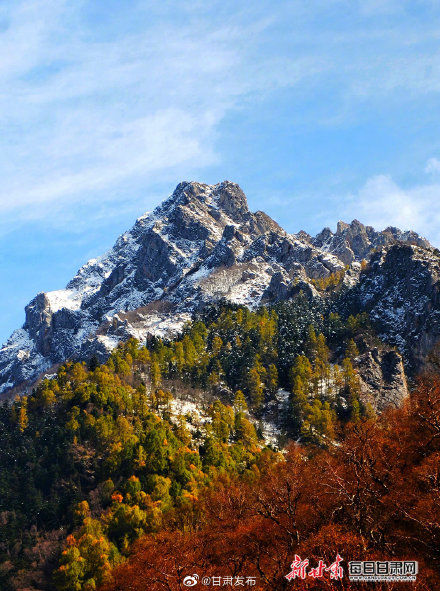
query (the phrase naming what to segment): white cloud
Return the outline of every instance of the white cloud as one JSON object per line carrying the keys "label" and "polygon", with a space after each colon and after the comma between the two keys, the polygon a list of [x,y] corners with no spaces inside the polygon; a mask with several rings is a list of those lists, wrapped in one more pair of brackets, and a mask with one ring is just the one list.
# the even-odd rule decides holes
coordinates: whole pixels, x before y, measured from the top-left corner
{"label": "white cloud", "polygon": [[[68,197],[70,202],[83,199],[86,192],[102,190],[110,184],[117,183],[125,178],[138,175],[145,176],[171,166],[176,166],[197,160],[200,166],[211,164],[216,157],[209,148],[208,138],[212,132],[212,120],[207,112],[203,120],[198,120],[184,111],[170,109],[157,112],[153,115],[133,120],[113,127],[109,121],[105,124],[96,123],[80,131],[76,126],[72,130],[68,125],[61,125],[61,134],[48,142],[42,149],[46,158],[62,161],[63,155],[67,152],[71,158],[81,154],[85,143],[89,153],[94,157],[76,172],[70,169],[67,162],[66,169],[53,170],[49,177],[36,171],[33,186],[24,186],[20,183],[8,191],[8,200],[3,203],[4,211],[26,206],[30,204],[38,205]],[[199,134],[193,131],[200,126]]]}
{"label": "white cloud", "polygon": [[[436,53],[420,45],[422,39],[435,39],[436,29],[423,27],[423,34],[404,25],[396,31],[381,25],[353,30],[338,26],[318,27],[314,21],[325,11],[348,10],[346,0],[303,2],[248,7],[243,3],[214,2],[211,6],[196,0],[187,3],[157,2],[138,1],[126,10],[131,16],[130,26],[104,23],[83,16],[94,2],[58,0],[11,0],[0,5],[0,179],[0,213],[11,215],[10,222],[47,215],[43,204],[67,205],[81,201],[101,202],[103,191],[109,190],[108,200],[117,201],[129,182],[147,190],[165,176],[170,183],[193,176],[201,177],[206,167],[222,160],[219,127],[232,110],[245,109],[269,94],[294,85],[302,96],[320,96],[322,106],[336,85],[342,103],[330,111],[303,113],[293,103],[288,116],[300,126],[306,116],[316,124],[344,125],[357,100],[384,101],[384,93],[408,91],[422,93],[440,91],[440,70]],[[357,16],[365,11],[372,15],[397,8],[394,0],[353,3]],[[278,140],[268,135],[268,145]],[[402,43],[409,49],[401,54]]]}
{"label": "white cloud", "polygon": [[440,160],[434,157],[432,157],[427,161],[425,169],[425,172],[429,174],[436,174],[440,172]]}
{"label": "white cloud", "polygon": [[344,219],[350,219],[357,218],[365,224],[371,225],[377,229],[383,229],[389,226],[396,226],[403,230],[411,229],[426,237],[436,245],[440,245],[440,210],[438,206],[440,199],[440,183],[418,185],[405,189],[401,187],[388,175],[378,175],[369,179],[357,194],[350,196],[345,203],[344,210]]}

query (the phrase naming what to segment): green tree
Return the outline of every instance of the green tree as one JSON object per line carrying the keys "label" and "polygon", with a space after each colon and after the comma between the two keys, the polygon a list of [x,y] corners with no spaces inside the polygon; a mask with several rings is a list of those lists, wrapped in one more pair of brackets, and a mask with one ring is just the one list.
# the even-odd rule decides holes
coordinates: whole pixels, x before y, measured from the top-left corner
{"label": "green tree", "polygon": [[264,399],[264,394],[263,385],[260,373],[257,367],[254,366],[249,370],[247,378],[247,386],[249,394],[254,410],[258,411],[261,409]]}
{"label": "green tree", "polygon": [[357,374],[353,367],[352,363],[347,356],[343,361],[344,389],[345,395],[348,401],[349,418],[354,421],[359,420],[360,416],[360,404],[359,400],[360,392],[360,382]]}
{"label": "green tree", "polygon": [[353,362],[354,359],[359,355],[359,351],[353,338],[350,338],[348,342],[346,350],[345,357],[349,359]]}
{"label": "green tree", "polygon": [[151,362],[150,369],[150,378],[153,390],[159,387],[161,382],[162,377],[161,372],[160,365],[159,363],[156,355],[154,355]]}
{"label": "green tree", "polygon": [[275,364],[273,364],[273,363],[269,365],[267,373],[267,387],[269,392],[272,396],[277,392],[278,386],[278,371]]}

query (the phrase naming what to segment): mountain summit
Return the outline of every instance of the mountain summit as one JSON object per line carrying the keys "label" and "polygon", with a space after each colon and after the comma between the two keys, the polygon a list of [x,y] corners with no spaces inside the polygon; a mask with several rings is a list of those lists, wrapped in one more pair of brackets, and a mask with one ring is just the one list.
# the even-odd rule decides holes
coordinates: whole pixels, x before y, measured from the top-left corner
{"label": "mountain summit", "polygon": [[[436,320],[440,303],[438,296],[439,258],[431,245],[414,232],[404,232],[392,227],[380,232],[355,220],[350,225],[340,221],[335,234],[327,227],[314,238],[304,232],[289,234],[262,211],[250,212],[245,195],[237,184],[226,181],[213,186],[194,182],[181,182],[171,196],[151,213],[141,216],[130,230],[119,237],[112,249],[101,257],[88,261],[63,290],[38,294],[25,308],[26,319],[23,327],[14,332],[0,351],[0,392],[31,382],[44,372],[69,358],[105,357],[119,342],[133,336],[143,341],[149,334],[172,336],[203,306],[223,299],[251,307],[287,299],[301,291],[314,298],[327,297],[326,283],[338,283],[346,301],[356,301],[358,307],[371,313],[383,333],[406,354],[409,340],[423,353],[435,343],[440,333],[440,324]],[[418,311],[417,325],[413,324],[414,309]]]}

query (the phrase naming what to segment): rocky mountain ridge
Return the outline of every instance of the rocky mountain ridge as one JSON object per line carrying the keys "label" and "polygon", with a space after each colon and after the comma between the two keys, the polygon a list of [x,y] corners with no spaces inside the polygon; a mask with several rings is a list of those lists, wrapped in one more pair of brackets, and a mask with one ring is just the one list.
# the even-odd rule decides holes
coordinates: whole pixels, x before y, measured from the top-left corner
{"label": "rocky mountain ridge", "polygon": [[[313,238],[304,232],[289,234],[263,212],[250,212],[243,192],[237,184],[225,181],[216,185],[187,182],[180,183],[171,196],[152,212],[139,218],[132,229],[120,236],[112,249],[100,258],[89,260],[63,290],[39,294],[25,307],[26,319],[22,328],[15,331],[0,351],[0,392],[5,392],[19,384],[32,382],[38,375],[69,358],[86,358],[96,354],[103,359],[117,343],[133,336],[144,342],[148,334],[169,335],[178,332],[197,310],[205,305],[222,299],[251,307],[287,299],[300,291],[317,298],[326,297],[316,282],[336,275],[340,277],[347,306],[358,306],[359,310],[367,309],[378,322],[382,338],[397,346],[406,354],[416,336],[420,351],[414,359],[418,360],[440,337],[438,286],[439,260],[436,252],[427,241],[413,232],[403,232],[393,227],[380,232],[355,220],[350,225],[339,221],[336,233],[327,228]],[[398,309],[399,319],[390,317],[391,311]],[[398,273],[398,282],[392,285],[392,274]],[[421,313],[424,321],[416,320]],[[406,269],[412,275],[405,278]]]}

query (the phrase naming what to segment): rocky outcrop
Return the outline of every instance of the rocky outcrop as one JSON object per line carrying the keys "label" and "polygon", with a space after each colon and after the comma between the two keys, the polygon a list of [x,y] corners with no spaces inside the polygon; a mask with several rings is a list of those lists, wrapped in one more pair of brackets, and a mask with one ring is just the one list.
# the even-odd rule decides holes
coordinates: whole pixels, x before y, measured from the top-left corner
{"label": "rocky outcrop", "polygon": [[408,396],[408,387],[402,357],[397,351],[382,349],[374,347],[367,351],[356,359],[356,367],[360,379],[361,389],[361,393],[360,397],[362,402],[371,404],[372,408],[379,412],[390,406],[399,406],[404,399]]}
{"label": "rocky outcrop", "polygon": [[368,259],[373,249],[377,247],[391,245],[399,242],[416,245],[425,248],[430,248],[429,242],[414,232],[410,231],[403,232],[397,228],[389,227],[384,230],[379,232],[370,226],[365,226],[357,220],[353,220],[350,225],[339,220],[336,233],[334,233],[328,228],[326,228],[314,238],[310,240],[313,245],[318,247],[335,255],[346,264],[349,265],[355,261],[360,261],[364,259]]}
{"label": "rocky outcrop", "polygon": [[365,269],[360,273],[359,280],[346,296],[346,301],[351,311],[367,311],[380,338],[397,347],[402,354],[408,367],[415,371],[421,368],[429,351],[440,339],[440,257],[436,249],[407,244],[395,244],[389,247],[381,247],[374,253]]}

